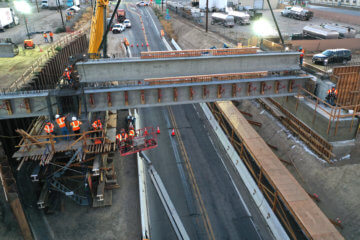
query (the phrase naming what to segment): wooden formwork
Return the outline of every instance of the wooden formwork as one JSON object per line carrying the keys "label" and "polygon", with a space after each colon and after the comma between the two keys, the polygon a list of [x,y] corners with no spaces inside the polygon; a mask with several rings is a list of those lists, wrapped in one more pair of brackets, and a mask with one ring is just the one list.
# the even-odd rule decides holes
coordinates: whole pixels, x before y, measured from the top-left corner
{"label": "wooden formwork", "polygon": [[336,104],[341,106],[345,106],[354,105],[360,104],[360,65],[356,66],[351,66],[337,67],[333,69],[333,73],[334,79],[337,83],[337,87],[338,93]]}
{"label": "wooden formwork", "polygon": [[337,240],[344,239],[331,222],[314,202],[308,194],[296,180],[267,145],[264,141],[256,132],[233,104],[227,100],[223,102],[217,102],[209,107],[210,108],[221,126],[226,133],[231,142],[250,172],[275,213],[286,229],[289,235],[293,239],[318,239]]}
{"label": "wooden formwork", "polygon": [[194,57],[206,55],[218,56],[219,55],[228,55],[249,54],[255,54],[259,48],[253,47],[249,48],[238,48],[216,49],[208,49],[192,50],[170,51],[159,51],[145,52],[141,52],[141,57],[142,59],[163,58],[186,57]]}

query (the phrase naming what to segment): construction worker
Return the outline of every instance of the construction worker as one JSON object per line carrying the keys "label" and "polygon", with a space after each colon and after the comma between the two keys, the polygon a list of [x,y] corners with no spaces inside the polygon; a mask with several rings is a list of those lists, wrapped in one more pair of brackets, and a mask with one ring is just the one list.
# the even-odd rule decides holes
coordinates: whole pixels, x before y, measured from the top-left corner
{"label": "construction worker", "polygon": [[71,70],[70,72],[68,68],[66,68],[63,74],[63,77],[67,80],[70,85],[72,81],[71,78]]}
{"label": "construction worker", "polygon": [[119,144],[122,142],[122,137],[120,133],[116,135],[116,139]]}
{"label": "construction worker", "polygon": [[54,35],[52,31],[49,32],[50,40],[52,43],[53,41],[53,39]]}
{"label": "construction worker", "polygon": [[335,101],[337,98],[337,89],[336,91],[335,87],[331,87],[333,88],[329,89],[327,93],[329,94],[326,96],[326,100],[329,104],[333,106],[335,105]]}
{"label": "construction worker", "polygon": [[[56,121],[61,131],[62,136],[63,135],[67,135],[69,134],[68,130],[66,126],[65,120],[67,116],[62,117],[61,118],[59,114],[57,114],[55,115]],[[68,140],[68,137],[67,137],[65,138],[64,139]]]}
{"label": "construction worker", "polygon": [[[45,132],[49,135],[53,134],[54,132],[54,124],[52,124],[49,120],[44,127]],[[49,141],[49,138],[46,140]]]}
{"label": "construction worker", "polygon": [[43,32],[43,35],[45,43],[49,43],[46,32]]}
{"label": "construction worker", "polygon": [[133,144],[132,141],[136,134],[134,128],[132,124],[130,124],[129,129],[128,137],[129,139],[128,141],[130,146],[133,147],[132,144]]}
{"label": "construction worker", "polygon": [[128,134],[126,133],[124,128],[122,128],[120,132],[122,139],[121,140],[121,144],[122,146],[126,145],[126,141],[128,140]]}
{"label": "construction worker", "polygon": [[[103,128],[102,124],[100,120],[95,120],[92,124],[93,130],[102,130]],[[100,136],[100,132],[95,132],[94,135],[94,137],[96,137]]]}
{"label": "construction worker", "polygon": [[[77,118],[76,117],[72,117],[72,122],[70,124],[72,127],[72,129],[75,134],[79,134],[80,132],[80,126],[82,123],[81,121],[77,120]],[[75,136],[75,139],[79,138],[77,137],[79,136]]]}
{"label": "construction worker", "polygon": [[300,56],[300,66],[304,65],[303,64],[304,52],[305,54],[304,48],[303,50],[302,46],[300,46],[298,51],[301,53]]}

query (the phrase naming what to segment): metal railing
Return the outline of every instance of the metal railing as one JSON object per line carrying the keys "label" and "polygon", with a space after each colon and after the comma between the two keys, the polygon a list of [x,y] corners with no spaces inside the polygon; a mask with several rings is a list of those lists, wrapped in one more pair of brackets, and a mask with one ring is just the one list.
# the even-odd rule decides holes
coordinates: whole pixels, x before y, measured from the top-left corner
{"label": "metal railing", "polygon": [[352,120],[350,126],[350,132],[354,124],[355,116],[360,116],[360,104],[354,105],[345,106],[341,106],[337,105],[333,106],[319,98],[317,96],[302,88],[299,92],[296,102],[296,110],[297,110],[299,103],[300,98],[302,98],[306,101],[309,102],[315,106],[313,114],[313,121],[315,121],[317,112],[321,111],[329,117],[329,121],[327,129],[327,134],[329,134],[331,125],[334,121],[336,122],[334,136],[336,135],[339,121],[344,118],[351,118]]}

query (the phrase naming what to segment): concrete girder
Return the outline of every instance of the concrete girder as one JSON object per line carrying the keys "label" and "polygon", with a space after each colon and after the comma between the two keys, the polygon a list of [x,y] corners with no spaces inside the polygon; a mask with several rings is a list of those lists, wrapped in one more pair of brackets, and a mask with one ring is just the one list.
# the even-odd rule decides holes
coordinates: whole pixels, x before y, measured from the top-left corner
{"label": "concrete girder", "polygon": [[[279,76],[275,77],[269,77],[248,79],[220,81],[200,82],[179,83],[173,84],[151,85],[144,84],[128,86],[119,86],[99,88],[89,88],[82,90],[63,90],[65,91],[54,90],[42,91],[39,95],[20,93],[22,94],[0,95],[0,101],[9,101],[13,110],[11,116],[5,107],[0,108],[0,119],[6,119],[28,117],[47,115],[57,112],[56,98],[60,96],[77,96],[81,97],[84,93],[84,99],[86,102],[86,109],[82,101],[83,105],[81,109],[85,109],[90,112],[113,110],[171,105],[230,100],[252,99],[262,97],[274,97],[295,95],[302,88],[304,88],[306,80],[308,80],[310,76]],[[26,109],[19,107],[23,104],[25,97],[31,107],[31,112],[27,112]]]}
{"label": "concrete girder", "polygon": [[299,52],[260,52],[262,53],[235,55],[209,56],[191,57],[167,58],[142,59],[138,58],[124,59],[112,59],[90,60],[86,62],[77,63],[77,67],[80,77],[80,82],[97,82],[120,81],[126,81],[141,80],[151,78],[176,77],[195,75],[203,75],[229,73],[254,72],[259,71],[285,71],[300,70],[299,61]]}

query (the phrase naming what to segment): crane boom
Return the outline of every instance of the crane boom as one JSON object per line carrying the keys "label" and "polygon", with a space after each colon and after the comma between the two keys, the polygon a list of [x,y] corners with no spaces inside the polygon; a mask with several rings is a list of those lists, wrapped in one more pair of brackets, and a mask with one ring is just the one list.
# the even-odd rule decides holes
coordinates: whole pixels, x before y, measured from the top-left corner
{"label": "crane boom", "polygon": [[105,21],[104,19],[106,7],[109,3],[109,0],[97,0],[96,3],[95,15],[92,16],[91,30],[90,35],[89,48],[88,52],[91,58],[96,58],[99,54],[100,43],[101,44],[104,32],[104,27]]}

